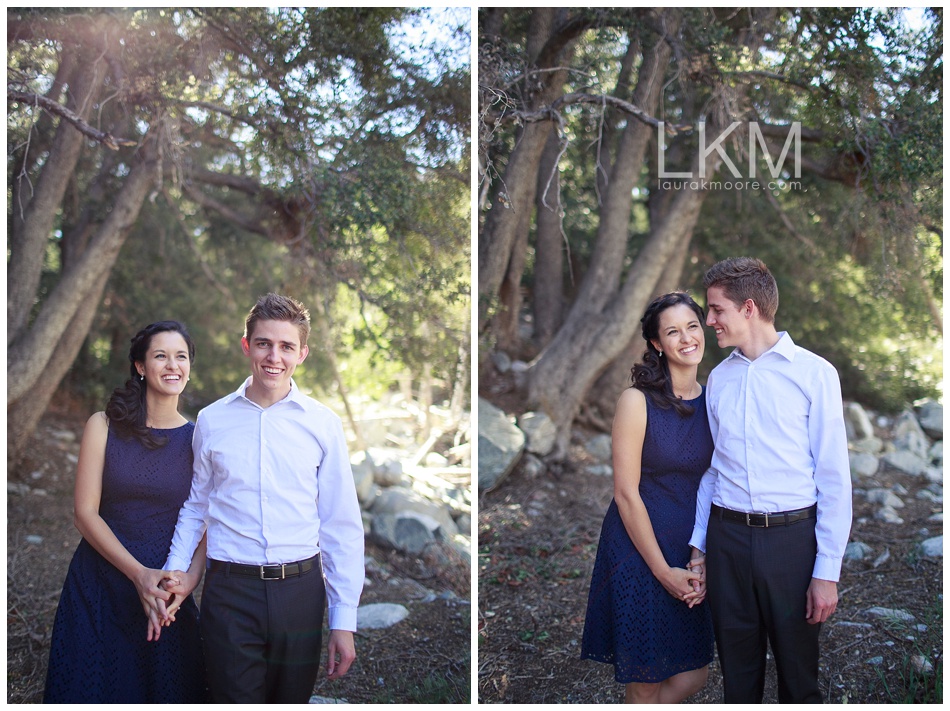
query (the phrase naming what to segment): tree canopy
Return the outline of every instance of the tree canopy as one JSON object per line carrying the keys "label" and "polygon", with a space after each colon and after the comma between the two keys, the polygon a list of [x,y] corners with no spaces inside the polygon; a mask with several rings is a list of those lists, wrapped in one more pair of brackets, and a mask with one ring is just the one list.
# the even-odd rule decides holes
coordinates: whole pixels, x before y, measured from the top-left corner
{"label": "tree canopy", "polygon": [[[938,390],[941,376],[937,355],[942,332],[942,11],[856,8],[620,8],[522,9],[483,8],[479,12],[479,353],[502,349],[529,362],[523,383],[525,407],[541,407],[558,422],[563,446],[569,425],[578,414],[603,427],[643,348],[637,321],[653,294],[686,287],[701,297],[701,273],[719,259],[747,254],[764,258],[778,278],[782,300],[777,324],[803,345],[827,357],[840,371],[846,396],[889,409]],[[724,355],[710,342],[705,369]],[[788,137],[800,129],[798,147]]]}
{"label": "tree canopy", "polygon": [[200,349],[193,399],[201,405],[231,389],[242,370],[238,345],[244,316],[258,295],[273,290],[292,294],[309,305],[315,324],[311,359],[301,375],[308,387],[328,387],[351,359],[376,363],[379,373],[429,368],[451,388],[468,344],[469,253],[468,151],[469,113],[468,13],[450,9],[350,8],[276,8],[108,9],[37,8],[8,10],[8,418],[22,423],[8,432],[14,458],[75,358],[82,367],[68,381],[100,398],[124,375],[128,339],[149,320],[178,317],[193,327]]}

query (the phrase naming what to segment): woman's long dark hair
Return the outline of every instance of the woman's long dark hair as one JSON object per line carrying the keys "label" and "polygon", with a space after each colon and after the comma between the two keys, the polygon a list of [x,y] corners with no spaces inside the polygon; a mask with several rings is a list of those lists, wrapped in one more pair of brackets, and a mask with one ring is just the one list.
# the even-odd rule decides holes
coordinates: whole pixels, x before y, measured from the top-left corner
{"label": "woman's long dark hair", "polygon": [[140,330],[132,339],[128,358],[130,362],[130,379],[126,381],[125,385],[114,390],[107,404],[105,412],[111,426],[122,439],[134,438],[150,449],[156,449],[167,443],[167,437],[156,435],[147,427],[146,382],[140,378],[135,363],[145,361],[153,336],[163,332],[177,332],[183,337],[188,348],[189,360],[194,363],[195,346],[185,326],[181,322],[169,320],[153,323]]}
{"label": "woman's long dark hair", "polygon": [[643,354],[642,362],[637,364],[631,369],[632,385],[648,396],[655,405],[664,409],[672,408],[682,416],[689,416],[695,411],[694,407],[688,405],[678,396],[674,394],[668,366],[665,358],[661,357],[651,340],[659,340],[659,322],[661,313],[671,307],[682,304],[692,309],[697,315],[701,324],[705,322],[705,315],[703,310],[686,292],[676,291],[658,297],[651,302],[641,320],[643,337],[647,344],[647,351]]}

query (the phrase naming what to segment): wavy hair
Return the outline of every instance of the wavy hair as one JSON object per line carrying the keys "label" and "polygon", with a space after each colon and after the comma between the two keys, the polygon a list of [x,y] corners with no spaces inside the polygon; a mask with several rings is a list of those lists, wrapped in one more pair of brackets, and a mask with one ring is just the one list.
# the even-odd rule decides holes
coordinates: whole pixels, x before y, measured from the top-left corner
{"label": "wavy hair", "polygon": [[128,357],[130,362],[130,377],[124,385],[114,390],[106,406],[105,412],[110,424],[118,436],[124,439],[134,438],[150,449],[158,449],[167,443],[167,437],[158,435],[152,432],[147,425],[146,382],[140,378],[135,364],[144,362],[153,337],[161,332],[177,332],[182,336],[188,348],[189,359],[193,364],[195,355],[195,346],[185,326],[177,321],[169,320],[150,324],[142,329],[132,338]]}
{"label": "wavy hair", "polygon": [[705,315],[703,310],[686,292],[676,291],[656,297],[648,306],[641,320],[642,334],[647,344],[647,349],[642,358],[642,362],[635,364],[631,370],[632,386],[642,391],[654,404],[663,409],[673,408],[678,414],[685,417],[694,413],[695,409],[673,393],[672,383],[666,359],[661,357],[651,341],[659,339],[659,325],[660,315],[667,309],[681,304],[690,307],[697,315],[701,324],[705,322]]}

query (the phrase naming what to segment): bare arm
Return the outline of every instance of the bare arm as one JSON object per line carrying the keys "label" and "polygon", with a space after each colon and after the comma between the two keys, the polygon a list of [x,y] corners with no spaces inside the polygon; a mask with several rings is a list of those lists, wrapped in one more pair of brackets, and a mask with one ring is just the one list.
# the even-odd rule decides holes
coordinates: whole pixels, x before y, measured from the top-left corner
{"label": "bare arm", "polygon": [[147,615],[154,606],[154,599],[166,600],[170,595],[158,587],[159,582],[171,574],[145,567],[129,553],[99,514],[108,425],[104,412],[95,413],[87,422],[81,444],[74,496],[74,522],[81,535],[107,560],[134,583]]}
{"label": "bare arm", "polygon": [[612,431],[614,478],[614,496],[627,534],[655,577],[672,596],[682,600],[696,595],[690,580],[699,578],[699,573],[671,567],[660,550],[648,512],[639,493],[643,441],[645,436],[647,416],[645,396],[638,390],[630,388],[622,394],[617,407]]}

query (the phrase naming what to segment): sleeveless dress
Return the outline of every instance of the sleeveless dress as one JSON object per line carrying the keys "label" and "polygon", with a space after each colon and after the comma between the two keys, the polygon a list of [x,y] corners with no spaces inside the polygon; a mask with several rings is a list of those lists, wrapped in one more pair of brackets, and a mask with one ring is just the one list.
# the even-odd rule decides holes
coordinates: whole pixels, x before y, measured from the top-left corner
{"label": "sleeveless dress", "polygon": [[[613,664],[617,683],[658,683],[671,676],[708,665],[713,659],[713,633],[707,600],[692,608],[671,596],[653,575],[629,538],[614,499],[605,515],[592,578],[584,629],[581,658]],[[685,568],[690,558],[689,542],[694,524],[696,496],[700,480],[710,463],[713,451],[703,388],[701,396],[686,402],[696,408],[693,416],[681,417],[675,410],[656,407],[647,395],[647,423],[642,453],[639,492],[649,514],[657,541],[669,566]]]}
{"label": "sleeveless dress", "polygon": [[[204,664],[198,625],[198,608],[191,596],[181,606],[172,625],[162,629],[159,641],[147,642],[147,619],[133,583],[83,539],[72,558],[54,621],[44,703],[164,703],[201,702],[206,699]],[[133,438],[124,441],[109,429],[103,474],[100,514],[121,543],[140,563],[159,570],[165,562],[181,505],[190,491],[193,458],[191,445],[193,422],[172,430],[153,430],[168,437],[167,445],[151,451]]]}

